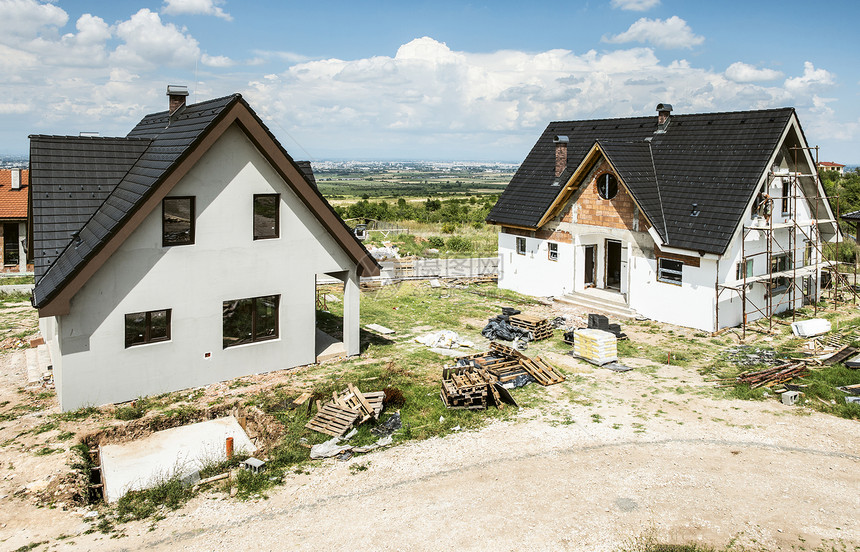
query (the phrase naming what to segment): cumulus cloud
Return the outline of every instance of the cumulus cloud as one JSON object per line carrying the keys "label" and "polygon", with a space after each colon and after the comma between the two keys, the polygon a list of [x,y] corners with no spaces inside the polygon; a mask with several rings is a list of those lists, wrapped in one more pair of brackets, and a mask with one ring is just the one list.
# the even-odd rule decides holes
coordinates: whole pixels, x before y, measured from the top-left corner
{"label": "cumulus cloud", "polygon": [[786,79],[784,85],[787,90],[795,94],[801,94],[820,89],[833,84],[835,79],[833,74],[824,69],[816,69],[812,62],[806,61],[804,64],[804,72],[802,76],[798,77],[794,77]]}
{"label": "cumulus cloud", "polygon": [[726,69],[725,74],[728,79],[738,83],[742,83],[766,81],[772,81],[783,77],[783,73],[779,71],[765,68],[759,69],[751,65],[741,62],[735,62]]}
{"label": "cumulus cloud", "polygon": [[166,14],[173,15],[187,14],[196,15],[212,15],[230,21],[233,19],[231,15],[225,12],[217,5],[224,3],[217,0],[165,0],[163,9],[161,11]]}
{"label": "cumulus cloud", "polygon": [[641,18],[632,24],[626,31],[616,35],[602,38],[604,42],[620,44],[631,42],[649,43],[661,48],[673,49],[684,48],[689,49],[704,42],[704,37],[694,34],[686,21],[675,15],[665,20],[657,19]]}
{"label": "cumulus cloud", "polygon": [[164,24],[158,14],[145,8],[140,10],[129,19],[118,24],[115,32],[125,43],[117,47],[111,55],[112,60],[119,64],[137,67],[152,67],[161,65],[171,67],[192,67],[201,54],[197,40],[171,23]]}
{"label": "cumulus cloud", "polygon": [[10,44],[15,39],[32,39],[47,29],[63,27],[68,22],[68,15],[64,10],[52,4],[43,4],[33,0],[0,0],[0,40]]}
{"label": "cumulus cloud", "polygon": [[612,0],[611,3],[612,8],[634,11],[645,11],[657,6],[660,4],[660,0]]}

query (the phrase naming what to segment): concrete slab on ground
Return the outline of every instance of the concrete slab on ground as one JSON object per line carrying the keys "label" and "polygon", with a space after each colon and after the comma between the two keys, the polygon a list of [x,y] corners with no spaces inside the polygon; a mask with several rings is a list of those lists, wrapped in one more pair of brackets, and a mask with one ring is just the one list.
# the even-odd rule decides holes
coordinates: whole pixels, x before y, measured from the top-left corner
{"label": "concrete slab on ground", "polygon": [[344,343],[316,328],[316,344],[315,348],[316,352],[316,360],[318,363],[337,358],[346,357],[347,354]]}
{"label": "concrete slab on ground", "polygon": [[101,468],[105,486],[105,498],[107,502],[115,502],[129,491],[144,489],[158,484],[173,477],[186,477],[208,465],[226,460],[226,437],[234,437],[234,453],[252,454],[256,449],[234,416],[226,417],[160,431],[131,442],[100,446]]}

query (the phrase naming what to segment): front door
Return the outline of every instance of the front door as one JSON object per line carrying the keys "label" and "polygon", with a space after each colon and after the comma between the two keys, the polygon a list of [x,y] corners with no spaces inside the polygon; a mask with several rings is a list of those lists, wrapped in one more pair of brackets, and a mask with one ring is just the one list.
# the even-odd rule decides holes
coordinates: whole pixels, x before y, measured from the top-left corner
{"label": "front door", "polygon": [[616,240],[606,240],[606,250],[605,283],[605,288],[620,290],[621,284],[621,248],[621,242]]}
{"label": "front door", "polygon": [[3,265],[17,265],[19,262],[19,244],[18,223],[7,223],[3,225],[3,241],[4,245],[3,250]]}
{"label": "front door", "polygon": [[595,269],[596,265],[595,261],[596,251],[596,245],[584,245],[585,256],[584,281],[585,287],[593,287],[595,284]]}

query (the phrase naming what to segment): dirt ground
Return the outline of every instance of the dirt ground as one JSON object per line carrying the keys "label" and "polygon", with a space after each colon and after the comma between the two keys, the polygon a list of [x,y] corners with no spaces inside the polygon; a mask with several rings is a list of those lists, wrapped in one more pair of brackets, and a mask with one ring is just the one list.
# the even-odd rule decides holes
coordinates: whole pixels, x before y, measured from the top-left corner
{"label": "dirt ground", "polygon": [[[522,409],[513,420],[495,422],[481,429],[403,445],[343,462],[330,460],[289,476],[264,499],[241,502],[217,491],[204,493],[158,522],[134,522],[124,525],[121,539],[91,531],[90,510],[59,502],[54,508],[37,506],[40,491],[61,493],[73,454],[67,449],[76,439],[60,440],[68,425],[33,434],[57,407],[39,392],[19,392],[26,377],[22,350],[0,355],[0,395],[12,404],[34,404],[33,411],[0,425],[0,500],[0,550],[15,550],[38,542],[37,550],[210,550],[227,547],[254,550],[344,550],[358,547],[385,550],[614,550],[634,548],[638,538],[653,537],[662,542],[695,542],[757,550],[860,550],[860,450],[857,446],[859,423],[772,401],[756,402],[714,398],[711,385],[691,368],[657,365],[645,360],[628,360],[639,369],[624,373],[588,366],[563,355],[548,355],[569,374],[566,383],[535,391],[543,398],[537,407]],[[84,421],[78,430],[95,429],[101,421]]]}

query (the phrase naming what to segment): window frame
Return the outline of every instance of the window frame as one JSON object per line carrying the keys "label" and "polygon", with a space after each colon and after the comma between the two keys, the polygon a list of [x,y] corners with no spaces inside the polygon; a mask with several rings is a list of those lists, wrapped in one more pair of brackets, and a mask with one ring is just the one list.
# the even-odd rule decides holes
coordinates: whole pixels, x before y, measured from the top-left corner
{"label": "window frame", "polygon": [[[252,235],[254,241],[270,239],[278,239],[280,236],[280,193],[266,193],[264,194],[253,194],[252,205]],[[256,218],[257,198],[268,198],[270,197],[275,199],[275,209],[274,213],[275,217],[274,226],[274,235],[266,235],[258,236],[257,231]]]}
{"label": "window frame", "polygon": [[[745,261],[742,260],[737,263],[736,268],[736,280],[740,281],[750,277],[754,276],[754,263],[753,259],[748,259]],[[743,269],[744,265],[746,268],[746,274],[744,274]]]}
{"label": "window frame", "polygon": [[559,261],[558,260],[558,244],[553,242],[548,242],[548,260],[555,262]]}
{"label": "window frame", "polygon": [[[167,196],[162,199],[162,247],[169,247],[189,245],[194,245],[196,240],[196,200],[195,196]],[[187,242],[177,243],[166,243],[166,222],[165,218],[166,202],[176,200],[190,200],[190,225],[189,238]]]}
{"label": "window frame", "polygon": [[[684,262],[677,260],[663,257],[659,257],[657,265],[657,280],[660,282],[680,286],[683,282],[683,270]],[[664,267],[663,262],[670,263],[677,263],[679,266],[678,271],[672,268]],[[667,278],[664,274],[666,273],[673,274],[677,274],[678,276],[677,280],[673,278]]]}
{"label": "window frame", "polygon": [[791,183],[788,178],[783,178],[782,181],[781,216],[790,216],[791,214],[790,196],[791,192]]}
{"label": "window frame", "polygon": [[[793,267],[793,261],[792,256],[788,253],[782,253],[778,254],[772,254],[770,258],[770,264],[771,274],[791,270]],[[784,267],[781,268],[781,266],[784,260]]]}
{"label": "window frame", "polygon": [[526,237],[517,236],[516,239],[516,253],[519,255],[526,255]]}
{"label": "window frame", "polygon": [[[274,340],[280,338],[280,294],[260,296],[222,301],[222,349],[226,349],[239,346]],[[225,306],[229,303],[241,302],[242,301],[251,301],[251,317],[250,340],[241,341],[236,343],[228,344],[225,342],[224,313]],[[274,333],[271,335],[258,336],[257,326],[258,322],[258,301],[268,298],[275,298],[274,312],[273,317],[275,322],[274,327]]]}
{"label": "window frame", "polygon": [[[124,314],[125,344],[125,349],[141,345],[170,341],[172,334],[171,330],[172,322],[172,309],[160,309],[149,311],[140,311],[132,313]],[[128,329],[129,317],[137,316],[142,314],[145,318],[144,325],[144,340],[140,342],[129,342]],[[152,314],[164,312],[166,317],[166,336],[152,337]]]}

